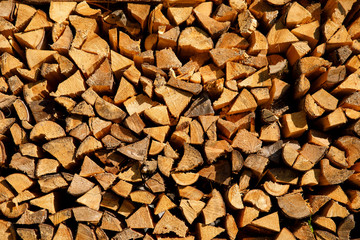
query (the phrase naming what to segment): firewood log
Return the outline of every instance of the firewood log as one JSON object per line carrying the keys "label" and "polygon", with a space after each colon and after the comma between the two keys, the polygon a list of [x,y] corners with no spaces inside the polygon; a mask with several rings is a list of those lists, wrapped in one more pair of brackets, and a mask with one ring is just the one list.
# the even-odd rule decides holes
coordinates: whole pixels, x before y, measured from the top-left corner
{"label": "firewood log", "polygon": [[354,0],[331,0],[323,3],[304,1],[274,0],[184,1],[172,0],[135,3],[124,1],[120,4],[96,2],[54,2],[28,0],[21,3],[0,1],[0,156],[1,173],[0,184],[0,230],[6,239],[148,239],[315,239],[348,239],[357,235],[356,220],[360,205],[360,195],[357,189],[360,185],[360,114],[359,81],[360,51],[359,4]]}

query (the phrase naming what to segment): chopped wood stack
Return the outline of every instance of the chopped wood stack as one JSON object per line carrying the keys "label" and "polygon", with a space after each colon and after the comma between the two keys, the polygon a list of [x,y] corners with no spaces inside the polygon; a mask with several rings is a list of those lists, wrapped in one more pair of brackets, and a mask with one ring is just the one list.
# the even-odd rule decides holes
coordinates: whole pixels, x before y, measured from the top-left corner
{"label": "chopped wood stack", "polygon": [[360,236],[360,138],[360,3],[354,0],[302,1],[280,0],[198,0],[192,1],[166,0],[161,3],[122,3],[106,5],[83,2],[56,2],[34,6],[8,1],[0,1],[0,173],[0,239],[51,240],[190,239],[208,240],[213,239],[347,239]]}

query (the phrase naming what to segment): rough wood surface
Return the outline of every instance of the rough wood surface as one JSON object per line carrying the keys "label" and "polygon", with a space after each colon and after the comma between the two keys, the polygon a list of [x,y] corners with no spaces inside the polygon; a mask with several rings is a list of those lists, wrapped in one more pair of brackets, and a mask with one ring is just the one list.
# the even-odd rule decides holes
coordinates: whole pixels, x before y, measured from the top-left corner
{"label": "rough wood surface", "polygon": [[67,240],[174,239],[354,239],[359,236],[360,187],[360,74],[360,4],[354,0],[307,1],[277,0],[119,0],[69,1],[29,0],[17,2],[0,1],[0,234],[7,239],[63,239]]}

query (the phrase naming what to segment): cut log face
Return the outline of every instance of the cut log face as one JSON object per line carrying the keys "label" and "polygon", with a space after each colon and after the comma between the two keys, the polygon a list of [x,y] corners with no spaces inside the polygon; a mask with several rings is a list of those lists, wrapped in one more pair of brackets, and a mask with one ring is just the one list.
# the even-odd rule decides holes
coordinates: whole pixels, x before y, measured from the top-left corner
{"label": "cut log face", "polygon": [[76,3],[74,2],[65,2],[67,3],[59,2],[55,2],[50,4],[50,8],[49,13],[50,18],[56,22],[58,22],[60,23],[66,20],[69,16],[72,10],[73,11],[75,9]]}
{"label": "cut log face", "polygon": [[249,224],[255,219],[259,216],[259,210],[253,207],[244,206],[246,207],[240,211],[238,222],[238,227],[242,228],[243,227],[247,226]]}
{"label": "cut log face", "polygon": [[191,55],[194,53],[200,53],[207,52],[213,48],[213,42],[204,31],[199,28],[191,27],[188,28],[181,32],[178,42],[180,49],[182,55]]}
{"label": "cut log face", "polygon": [[205,220],[205,224],[207,224],[211,223],[217,219],[217,218],[225,216],[226,212],[225,208],[225,204],[221,195],[220,192],[215,189],[214,189],[211,194],[211,197],[207,203],[207,204],[203,210],[202,211]]}
{"label": "cut log face", "polygon": [[300,193],[297,193],[293,194],[289,193],[281,197],[277,197],[278,202],[279,206],[284,213],[285,214],[291,218],[300,219],[307,217],[310,215],[310,210]]}
{"label": "cut log face", "polygon": [[216,227],[208,225],[203,225],[205,224],[198,223],[197,228],[199,232],[198,234],[200,239],[203,240],[208,240],[213,239],[218,235],[225,231],[226,230],[220,227]]}
{"label": "cut log face", "polygon": [[33,140],[44,138],[47,140],[51,140],[57,138],[66,136],[64,131],[62,127],[56,123],[51,121],[44,121],[35,125],[30,134],[30,139]]}
{"label": "cut log face", "polygon": [[277,212],[275,212],[273,213],[268,215],[253,221],[250,226],[251,227],[259,228],[262,230],[270,231],[275,232],[279,232],[280,230],[279,217]]}
{"label": "cut log face", "polygon": [[237,148],[244,152],[245,153],[249,154],[251,153],[255,153],[259,150],[260,150],[262,143],[258,138],[251,133],[246,130],[243,129],[239,131],[238,132],[233,141],[232,146],[232,147]]}
{"label": "cut log face", "polygon": [[244,200],[244,202],[250,203],[254,206],[261,211],[267,212],[270,211],[271,205],[270,197],[267,195],[261,190],[253,189],[246,193],[243,200]]}
{"label": "cut log face", "polygon": [[193,222],[198,216],[201,212],[201,210],[205,207],[205,203],[201,201],[193,200],[186,200],[182,199],[180,203],[180,206],[185,217],[187,221],[191,224],[193,223]]}
{"label": "cut log face", "polygon": [[169,210],[176,207],[176,206],[165,194],[161,194],[159,197],[159,200],[155,208],[154,214],[157,215],[162,212]]}
{"label": "cut log face", "polygon": [[74,155],[75,151],[75,147],[73,142],[73,138],[69,137],[64,137],[66,138],[59,138],[51,141],[43,145],[43,149],[48,152],[56,158],[60,163],[60,164],[66,168],[70,168],[75,162]]}
{"label": "cut log face", "polygon": [[264,184],[264,188],[267,193],[273,196],[281,196],[287,193],[288,189],[289,189],[290,185],[275,183],[277,182],[267,181]]}
{"label": "cut log face", "polygon": [[[220,161],[208,167],[205,167],[198,172],[200,176],[204,177],[208,179],[217,183],[225,185],[229,185],[231,178],[230,179],[231,171],[231,167],[229,163],[223,160]],[[221,170],[218,169],[222,169],[220,174],[217,173]]]}
{"label": "cut log face", "polygon": [[178,171],[189,171],[195,168],[203,163],[203,160],[201,155],[200,152],[195,149],[195,148],[188,144],[185,144],[184,147],[184,154],[178,165],[176,169]]}
{"label": "cut log face", "polygon": [[154,233],[157,234],[165,234],[171,232],[173,232],[180,237],[185,237],[188,230],[188,228],[183,221],[174,216],[169,212],[165,210],[165,213],[160,220],[156,225],[154,229]]}
{"label": "cut log face", "polygon": [[187,172],[185,173],[179,172],[175,173],[171,173],[171,175],[173,179],[178,185],[182,186],[186,186],[194,184],[198,179],[199,178],[199,174],[197,173]]}
{"label": "cut log face", "polygon": [[283,129],[283,133],[285,137],[298,137],[302,135],[308,128],[307,122],[306,120],[306,116],[304,112],[296,112],[298,113],[287,114],[283,116],[282,120]]}
{"label": "cut log face", "polygon": [[340,169],[338,169],[330,165],[330,163],[328,159],[322,159],[320,163],[321,167],[321,175],[320,180],[321,184],[325,185],[329,185],[338,184],[345,181],[346,180],[354,173],[354,170]]}
{"label": "cut log face", "polygon": [[154,226],[152,218],[150,214],[149,209],[147,206],[142,206],[144,207],[141,207],[126,220],[128,226],[132,228],[138,229],[147,228],[154,228]]}
{"label": "cut log face", "polygon": [[267,41],[269,45],[269,53],[276,53],[285,52],[289,47],[291,43],[299,41],[298,40],[298,38],[285,27],[281,22],[282,21],[278,21],[270,30],[267,36]]}
{"label": "cut log face", "polygon": [[256,101],[251,93],[245,89],[241,91],[241,92],[236,99],[229,111],[228,114],[233,114],[245,112],[252,111],[256,109],[257,105]]}
{"label": "cut log face", "polygon": [[265,168],[269,162],[268,158],[258,155],[252,154],[245,159],[244,166],[252,170],[255,175],[260,176],[261,176]]}

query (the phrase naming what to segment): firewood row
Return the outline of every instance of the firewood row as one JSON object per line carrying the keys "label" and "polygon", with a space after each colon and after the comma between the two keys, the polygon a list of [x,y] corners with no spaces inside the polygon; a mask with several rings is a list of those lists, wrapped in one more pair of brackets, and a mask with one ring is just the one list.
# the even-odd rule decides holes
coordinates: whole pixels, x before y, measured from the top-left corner
{"label": "firewood row", "polygon": [[275,240],[343,240],[360,237],[360,56],[360,2],[353,0],[310,1],[272,0],[168,0],[144,3],[118,2],[53,2],[42,4],[30,4],[0,1],[0,239],[47,240],[124,240],[129,239],[164,240],[188,239],[209,240],[214,239]]}

